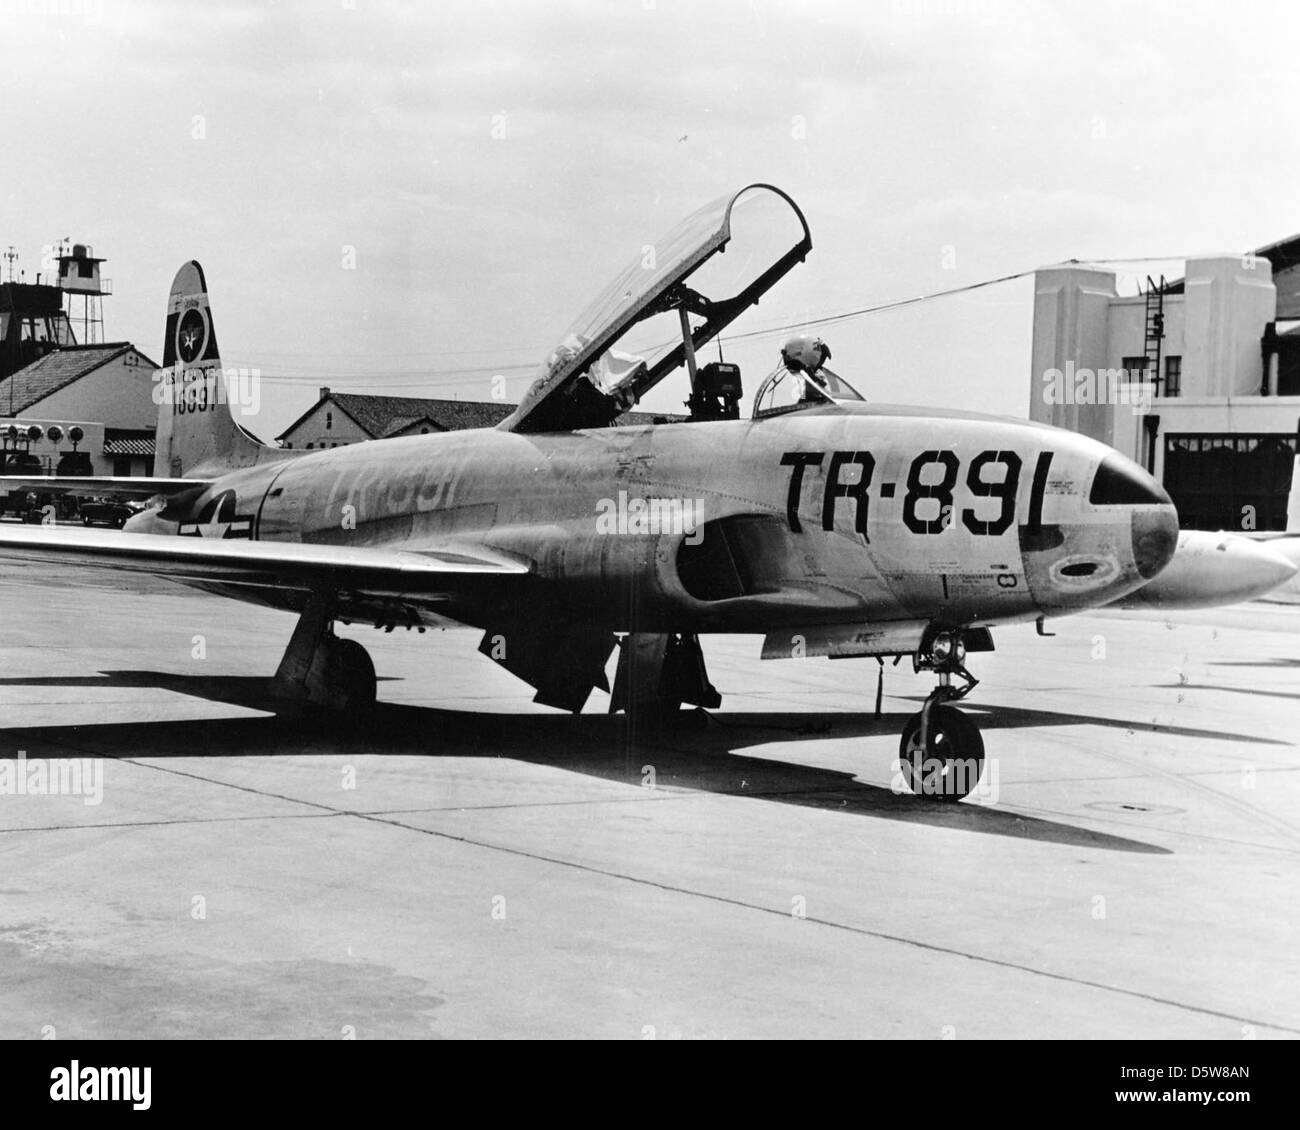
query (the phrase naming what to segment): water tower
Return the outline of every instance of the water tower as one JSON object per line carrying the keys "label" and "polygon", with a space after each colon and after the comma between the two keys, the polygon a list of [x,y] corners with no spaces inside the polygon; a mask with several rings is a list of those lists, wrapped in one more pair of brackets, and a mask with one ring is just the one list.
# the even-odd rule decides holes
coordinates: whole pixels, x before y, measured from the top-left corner
{"label": "water tower", "polygon": [[[93,344],[104,340],[102,297],[112,293],[111,280],[101,279],[100,265],[105,259],[93,257],[90,246],[78,243],[73,245],[70,254],[61,251],[58,257],[58,285],[64,296],[66,313],[71,323],[80,314],[83,328],[80,339],[83,344]],[[77,298],[81,301],[80,310],[75,309]]]}

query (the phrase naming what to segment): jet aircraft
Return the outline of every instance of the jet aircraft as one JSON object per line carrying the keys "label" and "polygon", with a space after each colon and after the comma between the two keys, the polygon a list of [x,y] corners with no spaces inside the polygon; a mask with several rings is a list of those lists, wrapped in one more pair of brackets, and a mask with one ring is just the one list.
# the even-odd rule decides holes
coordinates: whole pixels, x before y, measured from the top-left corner
{"label": "jet aircraft", "polygon": [[[947,801],[961,800],[977,783],[985,749],[977,725],[954,705],[975,685],[966,654],[991,649],[994,626],[1054,618],[1121,601],[1157,577],[1173,558],[1179,533],[1175,506],[1143,468],[1091,438],[1038,424],[970,412],[867,403],[846,379],[791,353],[761,385],[751,417],[741,419],[738,367],[702,359],[698,353],[812,251],[809,226],[794,200],[775,187],[756,183],[701,208],[617,275],[564,336],[513,413],[496,428],[418,435],[303,452],[263,445],[230,412],[204,271],[192,260],[179,268],[168,299],[154,475],[149,479],[11,478],[7,484],[150,498],[123,531],[0,526],[0,558],[68,564],[166,578],[213,594],[291,611],[298,617],[273,682],[279,694],[331,710],[358,713],[376,701],[376,670],[363,646],[334,632],[338,623],[396,627],[471,626],[483,632],[480,651],[533,687],[536,702],[579,712],[619,651],[610,710],[669,717],[683,705],[718,706],[698,638],[707,633],[761,634],[763,658],[906,656],[937,684],[900,735],[900,764],[913,792]],[[690,379],[689,420],[627,426],[618,418],[667,376],[682,369]]]}

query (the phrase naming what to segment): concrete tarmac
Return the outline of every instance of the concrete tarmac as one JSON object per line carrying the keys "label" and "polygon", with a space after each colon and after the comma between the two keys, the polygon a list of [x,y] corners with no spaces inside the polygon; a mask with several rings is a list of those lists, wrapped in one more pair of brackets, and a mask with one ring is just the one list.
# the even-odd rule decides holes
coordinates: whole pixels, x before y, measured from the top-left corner
{"label": "concrete tarmac", "polygon": [[982,798],[941,806],[892,789],[899,730],[931,686],[906,663],[885,669],[884,717],[874,717],[874,661],[759,660],[757,638],[707,637],[703,645],[723,709],[667,734],[632,734],[598,691],[577,719],[530,703],[531,690],[476,652],[478,633],[346,631],[371,647],[383,702],[372,724],[351,730],[326,717],[276,712],[265,690],[292,627],[292,617],[159,583],[151,594],[116,592],[113,576],[7,566],[0,581],[0,783],[49,759],[102,758],[99,796],[90,767],[76,795],[0,794],[0,1038],[874,1037],[1292,1038],[1300,1034],[1300,748],[1300,608],[1254,604],[1199,614],[1099,613],[1049,623],[1054,640],[1021,626],[996,631],[997,653],[971,657],[981,685],[967,702],[989,750]]}

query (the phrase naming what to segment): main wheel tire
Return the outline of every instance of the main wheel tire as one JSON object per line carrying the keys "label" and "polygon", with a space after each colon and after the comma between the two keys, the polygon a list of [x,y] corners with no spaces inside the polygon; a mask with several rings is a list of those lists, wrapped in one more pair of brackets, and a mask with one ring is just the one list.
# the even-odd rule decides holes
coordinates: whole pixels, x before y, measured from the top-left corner
{"label": "main wheel tire", "polygon": [[900,740],[900,765],[904,779],[914,795],[946,803],[956,803],[968,795],[978,784],[982,771],[984,748],[982,737],[975,723],[961,711],[948,705],[937,704],[930,709],[929,721],[928,750],[921,747],[921,713],[914,715],[907,722]]}
{"label": "main wheel tire", "polygon": [[341,638],[334,640],[332,656],[334,695],[338,710],[348,712],[367,711],[375,705],[377,690],[377,679],[373,662],[365,648],[355,640]]}

